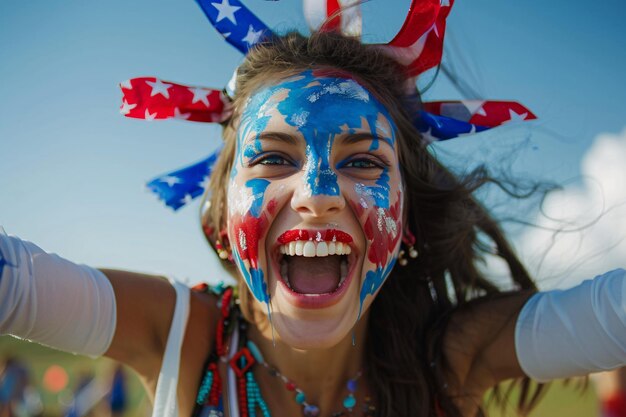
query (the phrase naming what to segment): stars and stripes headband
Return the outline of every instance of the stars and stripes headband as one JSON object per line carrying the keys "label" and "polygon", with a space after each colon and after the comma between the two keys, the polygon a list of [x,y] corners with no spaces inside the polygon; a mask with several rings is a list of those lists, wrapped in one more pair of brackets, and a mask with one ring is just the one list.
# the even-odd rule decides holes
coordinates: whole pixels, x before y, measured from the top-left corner
{"label": "stars and stripes headband", "polygon": [[[151,77],[134,78],[120,84],[123,95],[121,113],[128,117],[148,120],[177,119],[199,122],[221,123],[229,119],[232,113],[231,101],[232,91],[198,87],[187,86]],[[466,100],[425,102],[414,118],[415,125],[427,143],[455,138],[476,133],[513,121],[529,120],[537,118],[532,112],[517,102],[505,101]],[[408,76],[414,78],[441,63],[446,20],[455,0],[412,0],[405,22],[396,36],[388,44],[379,45],[384,52],[406,68]],[[207,17],[224,39],[244,54],[257,43],[272,35],[272,31],[238,0],[196,0]],[[202,194],[220,149],[206,158],[194,164],[158,177],[148,182],[147,186],[163,200],[166,205],[176,210]],[[349,36],[357,37],[361,35],[362,22],[360,10],[361,0],[303,0],[305,17],[312,30],[337,31]]]}

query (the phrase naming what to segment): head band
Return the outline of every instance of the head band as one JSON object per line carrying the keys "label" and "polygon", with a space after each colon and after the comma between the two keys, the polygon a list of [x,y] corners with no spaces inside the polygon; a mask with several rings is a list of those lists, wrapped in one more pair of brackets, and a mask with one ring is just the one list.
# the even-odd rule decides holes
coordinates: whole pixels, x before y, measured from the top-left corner
{"label": "head band", "polygon": [[[186,86],[150,77],[132,79],[120,84],[123,95],[121,113],[128,117],[150,120],[168,119],[172,118],[200,122],[220,123],[226,121],[233,112],[225,90]],[[425,102],[414,118],[414,123],[427,143],[455,138],[480,132],[509,122],[537,119],[532,112],[517,102],[499,101],[467,100]],[[402,27],[392,41],[385,45],[378,45],[385,53],[407,68],[409,77],[415,77],[440,64],[442,55],[446,21],[454,0],[412,0],[408,14]],[[238,0],[196,0],[212,24],[227,41],[244,54],[258,42],[271,35],[272,31]],[[218,150],[201,162],[155,178],[148,183],[148,187],[162,199],[166,205],[176,210],[203,193],[204,187],[218,154]],[[362,26],[358,0],[304,0],[305,15],[313,30],[328,31],[340,31],[346,35],[359,36]],[[233,86],[229,83],[231,95]]]}

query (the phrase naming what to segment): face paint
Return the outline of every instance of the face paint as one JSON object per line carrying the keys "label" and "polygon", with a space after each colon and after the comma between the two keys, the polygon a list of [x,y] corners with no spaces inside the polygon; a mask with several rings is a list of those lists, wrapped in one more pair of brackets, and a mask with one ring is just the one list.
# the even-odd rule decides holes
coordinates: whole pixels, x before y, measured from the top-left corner
{"label": "face paint", "polygon": [[382,285],[394,266],[396,261],[396,257],[391,255],[394,253],[398,244],[402,227],[401,221],[402,205],[401,191],[398,190],[396,203],[388,208],[377,207],[373,210],[368,211],[364,229],[365,234],[367,239],[371,242],[367,254],[368,259],[376,268],[367,272],[360,291],[360,306],[359,317],[365,298],[369,295],[374,295]]}
{"label": "face paint", "polygon": [[269,303],[269,295],[263,272],[258,263],[258,245],[259,237],[265,233],[268,223],[266,214],[261,211],[265,191],[270,182],[263,179],[253,179],[246,182],[245,188],[241,189],[235,185],[231,185],[228,196],[230,212],[230,226],[235,232],[231,238],[234,243],[233,257],[239,268],[254,297],[261,302]]}
{"label": "face paint", "polygon": [[362,133],[365,128],[371,135],[370,151],[378,150],[381,139],[395,150],[395,127],[385,108],[364,88],[349,76],[319,71],[306,71],[277,85],[263,88],[249,99],[242,114],[235,159],[231,173],[232,182],[229,191],[229,235],[234,243],[234,258],[253,294],[259,301],[268,302],[269,297],[263,271],[258,261],[258,240],[264,238],[276,210],[276,199],[266,198],[266,194],[271,187],[272,180],[257,178],[240,181],[240,177],[246,178],[246,161],[252,160],[264,152],[260,134],[267,130],[270,122],[275,126],[277,120],[288,127],[288,132],[296,131],[304,140],[304,158],[299,172],[308,195],[313,198],[318,195],[336,196],[342,194],[357,197],[356,204],[349,199],[364,231],[368,246],[360,296],[361,307],[368,294],[373,294],[378,290],[393,267],[401,228],[401,191],[397,191],[397,200],[390,202],[391,189],[401,189],[400,175],[396,166],[382,168],[377,178],[367,183],[359,182],[341,191],[337,174],[351,159],[331,164],[332,151],[337,135]]}
{"label": "face paint", "polygon": [[348,132],[352,133],[363,126],[364,118],[369,126],[373,139],[372,148],[378,147],[377,120],[380,114],[387,116],[386,109],[364,88],[352,79],[336,78],[316,78],[321,72],[307,71],[294,79],[284,82],[270,90],[277,92],[282,89],[288,90],[288,96],[277,104],[278,112],[285,116],[285,122],[301,133],[306,142],[305,185],[311,195],[339,195],[339,187],[336,174],[329,162],[335,135]]}

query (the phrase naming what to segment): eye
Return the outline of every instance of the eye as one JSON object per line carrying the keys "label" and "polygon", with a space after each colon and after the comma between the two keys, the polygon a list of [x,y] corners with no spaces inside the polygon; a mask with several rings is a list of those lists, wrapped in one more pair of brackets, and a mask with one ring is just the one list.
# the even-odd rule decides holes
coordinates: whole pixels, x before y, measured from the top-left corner
{"label": "eye", "polygon": [[360,157],[346,161],[341,167],[347,168],[366,169],[385,169],[385,164],[380,161],[375,160],[371,158]]}
{"label": "eye", "polygon": [[249,166],[261,165],[268,166],[290,166],[294,163],[286,157],[282,155],[274,153],[266,153],[257,156],[249,161]]}

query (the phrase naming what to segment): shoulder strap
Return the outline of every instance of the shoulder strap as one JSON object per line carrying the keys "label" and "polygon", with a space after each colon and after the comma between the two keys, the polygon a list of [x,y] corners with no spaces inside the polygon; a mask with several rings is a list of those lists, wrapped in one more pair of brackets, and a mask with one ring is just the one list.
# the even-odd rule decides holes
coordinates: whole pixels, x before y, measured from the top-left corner
{"label": "shoulder strap", "polygon": [[169,279],[176,291],[176,304],[167,342],[160,373],[157,384],[152,417],[178,417],[177,391],[179,368],[182,344],[184,338],[189,312],[189,288],[182,283]]}

